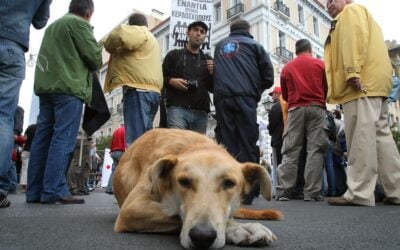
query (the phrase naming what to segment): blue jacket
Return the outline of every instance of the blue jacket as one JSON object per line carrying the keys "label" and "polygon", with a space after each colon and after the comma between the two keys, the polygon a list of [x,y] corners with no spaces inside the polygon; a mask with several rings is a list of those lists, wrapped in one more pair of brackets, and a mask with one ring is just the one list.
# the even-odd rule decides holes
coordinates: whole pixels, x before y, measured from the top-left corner
{"label": "blue jacket", "polygon": [[262,45],[255,41],[251,35],[245,31],[233,31],[229,36],[218,43],[215,50],[214,59],[214,102],[216,102],[227,97],[240,96],[247,96],[254,97],[259,102],[262,92],[272,86],[274,81],[274,76],[273,67],[269,55],[265,50]]}
{"label": "blue jacket", "polygon": [[24,51],[28,51],[29,45],[29,32],[31,23],[36,29],[40,29],[46,26],[50,13],[49,7],[52,1],[53,0],[0,0],[0,38],[2,38],[10,40],[20,44],[24,49]]}

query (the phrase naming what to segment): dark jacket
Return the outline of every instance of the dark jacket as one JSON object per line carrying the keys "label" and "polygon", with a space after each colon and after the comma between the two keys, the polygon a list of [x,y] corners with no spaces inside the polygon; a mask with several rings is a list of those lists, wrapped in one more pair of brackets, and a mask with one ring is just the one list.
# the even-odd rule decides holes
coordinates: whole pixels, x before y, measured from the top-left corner
{"label": "dark jacket", "polygon": [[46,26],[50,13],[49,7],[52,1],[53,0],[0,0],[0,37],[19,43],[23,48],[25,52],[28,51],[29,45],[29,33],[31,23],[36,29],[40,29]]}
{"label": "dark jacket", "polygon": [[[166,88],[166,106],[177,106],[200,110],[209,112],[210,108],[210,102],[209,91],[212,91],[213,79],[212,75],[209,74],[206,61],[213,59],[208,55],[203,53],[201,50],[199,54],[194,54],[186,49],[177,49],[169,52],[166,56],[163,63],[164,88]],[[172,78],[180,78],[188,80],[197,80],[197,87],[189,87],[189,90],[185,92],[179,90],[171,86],[168,81]]]}
{"label": "dark jacket", "polygon": [[214,71],[214,101],[217,102],[223,98],[235,96],[250,96],[255,98],[259,101],[264,90],[269,88],[273,85],[274,77],[273,67],[269,55],[265,50],[262,45],[255,41],[251,35],[245,31],[236,31],[231,33],[228,37],[220,41],[217,45],[215,50],[214,59],[215,66]]}
{"label": "dark jacket", "polygon": [[268,114],[268,124],[267,128],[269,131],[269,135],[271,135],[271,146],[274,147],[279,148],[282,146],[283,140],[282,138],[284,126],[283,121],[283,116],[281,106],[279,101],[275,102],[277,103],[274,103],[271,109]]}

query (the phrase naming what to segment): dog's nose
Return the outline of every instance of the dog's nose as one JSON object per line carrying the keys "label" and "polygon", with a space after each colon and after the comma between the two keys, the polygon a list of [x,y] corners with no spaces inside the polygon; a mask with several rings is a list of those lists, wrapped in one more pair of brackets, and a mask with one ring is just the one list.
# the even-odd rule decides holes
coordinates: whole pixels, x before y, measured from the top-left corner
{"label": "dog's nose", "polygon": [[203,249],[208,248],[212,245],[215,240],[217,236],[217,233],[214,228],[207,224],[202,223],[204,224],[195,225],[189,232],[189,236],[195,248],[198,248]]}

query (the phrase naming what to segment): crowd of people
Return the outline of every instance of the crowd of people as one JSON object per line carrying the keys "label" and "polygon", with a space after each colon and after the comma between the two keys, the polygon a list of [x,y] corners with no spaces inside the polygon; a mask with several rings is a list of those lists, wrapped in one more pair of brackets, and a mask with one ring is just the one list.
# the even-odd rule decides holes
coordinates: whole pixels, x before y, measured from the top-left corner
{"label": "crowd of people", "polygon": [[[273,151],[273,168],[272,172],[275,198],[279,201],[301,198],[305,201],[323,201],[327,195],[330,205],[352,205],[375,206],[374,190],[378,184],[384,190],[384,204],[400,204],[400,157],[388,125],[388,97],[392,84],[392,68],[381,30],[365,7],[348,0],[327,0],[327,11],[333,17],[330,31],[325,43],[325,60],[313,58],[311,41],[301,38],[295,43],[297,57],[284,66],[278,84],[270,91],[274,104],[268,114],[268,125]],[[119,24],[105,39],[104,48],[111,54],[103,92],[108,92],[121,86],[123,90],[123,125],[113,133],[111,147],[114,171],[126,148],[147,131],[153,128],[154,118],[160,106],[162,127],[186,129],[206,134],[212,94],[216,112],[215,140],[240,162],[260,163],[259,128],[257,121],[257,107],[263,92],[274,86],[274,70],[269,54],[250,34],[250,22],[239,18],[231,22],[229,35],[217,43],[213,57],[203,52],[201,48],[210,29],[203,21],[195,21],[187,26],[187,42],[184,48],[171,50],[162,62],[160,45],[149,29],[145,14],[135,13],[130,16],[127,24]],[[83,204],[85,200],[76,196],[88,194],[87,181],[91,163],[91,137],[82,134],[78,136],[83,104],[91,104],[93,82],[92,73],[102,66],[101,47],[95,39],[90,21],[94,11],[93,0],[71,0],[68,13],[47,27],[39,53],[39,63],[46,66],[35,68],[34,90],[40,101],[37,123],[27,129],[23,140],[21,186],[26,192],[26,202],[46,204]],[[24,53],[28,50],[29,27],[42,28],[48,23],[50,0],[14,1],[0,9],[1,16],[8,16],[0,25],[0,128],[0,207],[10,207],[7,195],[15,188],[11,153],[14,147],[13,127],[20,87],[25,71]],[[256,184],[243,198],[243,204],[250,204],[260,191]],[[342,110],[327,111],[326,103],[341,105]],[[113,194],[112,175],[105,192]],[[13,51],[16,60],[6,61],[8,51]],[[13,12],[23,13],[23,18],[12,16]]]}

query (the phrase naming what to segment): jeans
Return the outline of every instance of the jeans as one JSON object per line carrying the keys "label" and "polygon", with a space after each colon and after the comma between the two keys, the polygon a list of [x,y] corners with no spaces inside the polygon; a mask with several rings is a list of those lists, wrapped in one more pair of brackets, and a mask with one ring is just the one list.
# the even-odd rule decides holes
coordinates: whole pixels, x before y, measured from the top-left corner
{"label": "jeans", "polygon": [[113,191],[113,178],[114,172],[118,164],[120,159],[122,156],[124,152],[125,151],[114,151],[112,152],[111,153],[111,157],[113,160],[112,170],[111,174],[109,178],[108,184],[106,190],[107,193],[112,193]]}
{"label": "jeans", "polygon": [[167,120],[168,128],[174,128],[185,129],[195,131],[206,135],[208,119],[208,115],[206,111],[198,110],[182,107],[172,106],[167,108]]}
{"label": "jeans", "polygon": [[73,96],[58,94],[44,94],[39,96],[40,102],[40,109],[37,124],[37,129],[32,143],[28,171],[28,181],[26,199],[29,202],[35,201],[48,202],[64,198],[70,195],[66,178],[66,173],[70,159],[74,150],[82,113],[83,101]]}
{"label": "jeans", "polygon": [[8,192],[9,182],[10,181],[7,174],[11,165],[11,159],[14,142],[13,134],[14,120],[14,114],[16,110],[19,96],[19,92],[22,81],[25,77],[25,58],[23,49],[19,44],[0,37],[0,153],[0,193],[6,196]]}
{"label": "jeans", "polygon": [[132,144],[135,140],[147,131],[153,128],[153,121],[158,109],[160,98],[160,94],[155,92],[145,91],[139,91],[134,88],[125,88],[123,98],[123,108],[125,128],[125,134],[126,142],[128,145]]}
{"label": "jeans", "polygon": [[322,187],[322,192],[328,196],[335,196],[336,194],[335,175],[333,160],[333,143],[334,142],[330,141],[329,146],[325,155],[325,168],[327,180],[327,187],[326,188],[326,184],[323,177]]}

